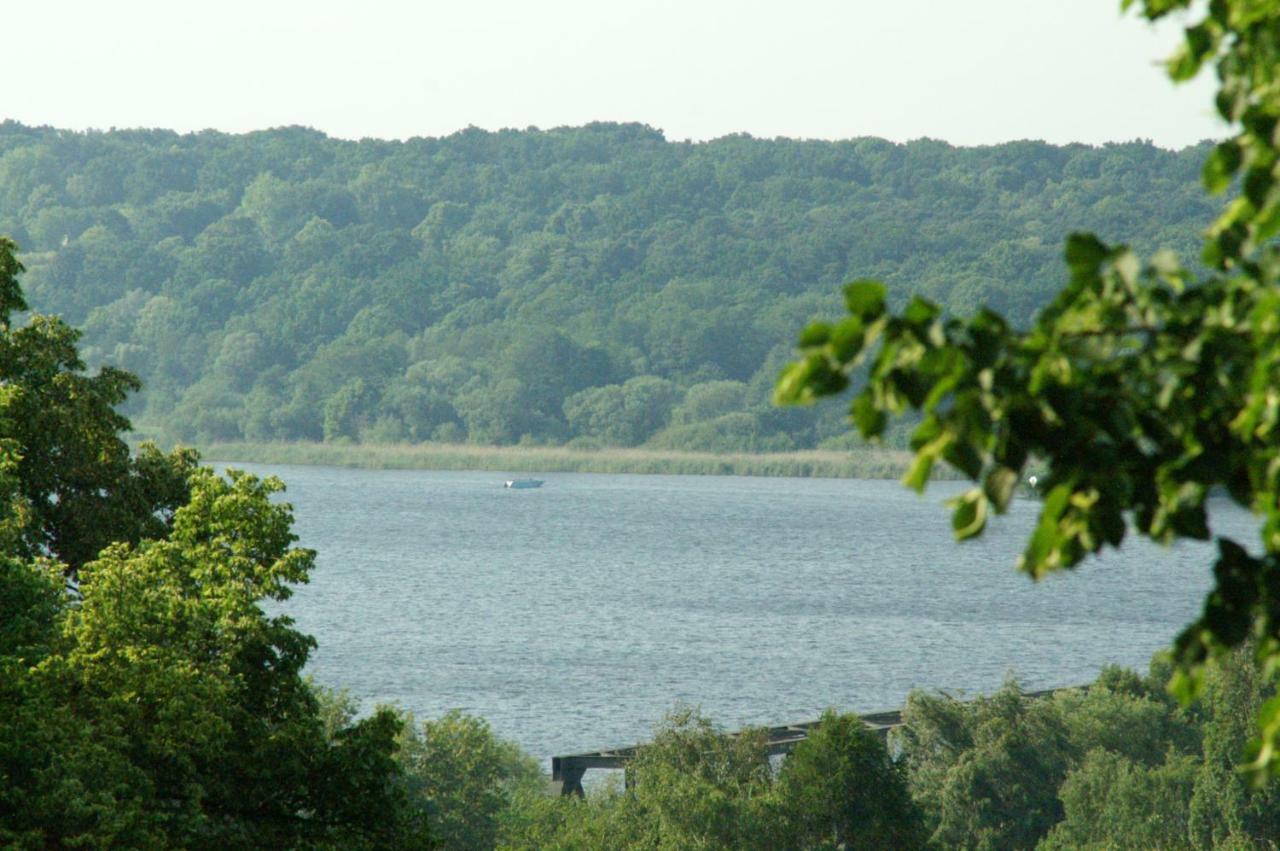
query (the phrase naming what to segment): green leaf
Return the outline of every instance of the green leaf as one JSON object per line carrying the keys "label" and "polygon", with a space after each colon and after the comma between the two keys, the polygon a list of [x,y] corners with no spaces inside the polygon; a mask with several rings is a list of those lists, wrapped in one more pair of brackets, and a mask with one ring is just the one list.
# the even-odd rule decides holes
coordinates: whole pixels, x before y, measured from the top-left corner
{"label": "green leaf", "polygon": [[1247,105],[1247,94],[1243,86],[1236,85],[1224,85],[1215,98],[1215,105],[1222,118],[1228,122],[1235,122],[1240,118]]}
{"label": "green leaf", "polygon": [[[1245,226],[1239,223],[1235,223],[1216,234],[1212,241],[1217,247],[1223,260],[1233,260],[1239,257],[1242,249],[1249,235]],[[1241,198],[1236,201],[1246,200]]]}
{"label": "green leaf", "polygon": [[1073,233],[1068,236],[1064,254],[1066,263],[1077,277],[1096,277],[1102,264],[1109,256],[1109,248],[1091,233]]}
{"label": "green leaf", "polygon": [[1197,74],[1214,49],[1215,43],[1212,33],[1204,24],[1185,29],[1185,41],[1179,45],[1167,63],[1168,73],[1173,80],[1179,82],[1189,80]]}
{"label": "green leaf", "polygon": [[1245,195],[1253,206],[1261,211],[1271,199],[1276,182],[1274,176],[1269,169],[1251,168],[1246,173],[1243,185]]}
{"label": "green leaf", "polygon": [[1265,210],[1261,211],[1254,223],[1254,237],[1260,243],[1264,243],[1280,233],[1280,203],[1269,203]]}
{"label": "green leaf", "polygon": [[1252,107],[1246,110],[1241,120],[1243,125],[1249,133],[1266,143],[1273,146],[1280,144],[1280,140],[1276,136],[1277,127],[1280,122],[1280,118],[1264,109],[1257,107]]}
{"label": "green leaf", "polygon": [[864,279],[852,282],[845,287],[845,304],[849,313],[864,320],[875,317],[883,313],[887,290],[884,284],[874,280]]}
{"label": "green leaf", "polygon": [[902,314],[902,319],[907,323],[918,328],[931,322],[941,313],[940,308],[935,304],[918,296],[913,296]]}
{"label": "green leaf", "polygon": [[982,456],[978,449],[968,440],[956,440],[948,445],[943,454],[948,463],[972,479],[976,479],[980,473],[983,465]]}
{"label": "green leaf", "polygon": [[1046,523],[1042,520],[1033,533],[1023,554],[1019,559],[1018,564],[1019,569],[1036,578],[1040,578],[1047,572],[1046,566],[1049,556],[1058,546],[1059,536],[1056,523]]}
{"label": "green leaf", "polygon": [[862,319],[856,316],[850,316],[839,323],[831,332],[829,342],[832,356],[840,363],[847,364],[855,358],[865,345],[866,329]]}
{"label": "green leaf", "polygon": [[916,455],[907,471],[901,479],[902,484],[918,493],[922,493],[929,479],[936,458],[935,454],[922,451]]}
{"label": "green leaf", "polygon": [[902,480],[903,484],[919,493],[923,492],[933,465],[940,454],[944,452],[954,439],[953,433],[937,429],[933,429],[935,436],[917,450],[915,459]]}
{"label": "green leaf", "polygon": [[936,439],[943,431],[942,421],[934,414],[926,415],[913,431],[909,441],[909,447],[916,452]]}
{"label": "green leaf", "polygon": [[811,359],[807,359],[789,364],[783,368],[775,385],[773,399],[774,403],[778,405],[792,405],[807,404],[813,402],[813,396],[808,387],[809,381],[812,371]]}
{"label": "green leaf", "polygon": [[1112,262],[1112,267],[1128,287],[1136,287],[1140,270],[1140,264],[1137,257],[1132,251],[1126,249],[1119,252]]}
{"label": "green leaf", "polygon": [[879,437],[883,432],[887,419],[885,413],[881,411],[872,398],[869,391],[865,391],[855,398],[851,405],[850,413],[855,424],[864,438]]}
{"label": "green leaf", "polygon": [[1185,38],[1188,49],[1193,58],[1202,63],[1213,52],[1216,42],[1215,31],[1207,21],[1198,25],[1190,27],[1185,30]]}
{"label": "green leaf", "polygon": [[824,358],[819,369],[815,369],[810,380],[810,387],[814,396],[818,397],[836,395],[844,391],[849,385],[849,379],[842,372],[832,369]]}
{"label": "green leaf", "polygon": [[1203,670],[1198,668],[1190,669],[1183,668],[1174,671],[1168,686],[1168,691],[1184,705],[1188,705],[1198,698],[1203,690]]}
{"label": "green leaf", "polygon": [[1259,730],[1258,737],[1249,745],[1253,759],[1247,767],[1251,783],[1257,788],[1265,784],[1268,769],[1274,770],[1271,764],[1280,757],[1280,697],[1272,697],[1264,702],[1258,712],[1257,721]]}
{"label": "green leaf", "polygon": [[982,489],[974,488],[949,503],[954,509],[952,525],[957,540],[964,540],[979,535],[985,527],[988,514],[988,500]]}
{"label": "green leaf", "polygon": [[1011,499],[1017,484],[1019,476],[1018,472],[1008,467],[999,466],[992,469],[985,478],[983,488],[988,498],[993,504],[998,512],[1003,512]]}
{"label": "green leaf", "polygon": [[1167,72],[1174,81],[1185,81],[1194,77],[1198,72],[1202,64],[1192,52],[1187,45],[1183,44],[1178,47],[1166,63]]}
{"label": "green leaf", "polygon": [[801,333],[799,343],[801,347],[811,347],[823,345],[829,340],[832,331],[832,327],[829,323],[821,322],[815,322],[806,327]]}
{"label": "green leaf", "polygon": [[1221,268],[1225,259],[1223,252],[1215,240],[1206,240],[1201,252],[1201,261],[1207,266],[1214,268]]}
{"label": "green leaf", "polygon": [[819,397],[838,393],[848,386],[848,380],[844,375],[833,369],[825,357],[819,353],[811,353],[804,360],[785,368],[775,390],[775,397],[788,404],[807,404]]}
{"label": "green leaf", "polygon": [[956,372],[951,372],[935,380],[932,387],[921,405],[923,410],[934,410],[942,400],[955,389],[959,382],[961,376]]}
{"label": "green leaf", "polygon": [[1202,181],[1209,192],[1216,194],[1226,190],[1243,160],[1243,154],[1239,141],[1229,140],[1216,146],[1207,158],[1202,169]]}
{"label": "green leaf", "polygon": [[1214,566],[1215,588],[1208,598],[1201,622],[1216,641],[1227,647],[1238,646],[1248,635],[1252,620],[1249,614],[1259,597],[1257,578],[1263,574],[1262,563],[1250,556],[1241,546],[1226,538],[1218,538],[1220,556]]}
{"label": "green leaf", "polygon": [[1210,536],[1205,509],[1202,505],[1184,507],[1173,513],[1170,519],[1170,523],[1174,531],[1180,536],[1198,540],[1207,540]]}
{"label": "green leaf", "polygon": [[1042,577],[1045,573],[1063,566],[1062,551],[1067,542],[1067,537],[1062,527],[1062,516],[1070,501],[1072,490],[1070,484],[1062,483],[1050,489],[1041,507],[1040,519],[1024,553],[1019,562],[1019,568],[1036,578]]}

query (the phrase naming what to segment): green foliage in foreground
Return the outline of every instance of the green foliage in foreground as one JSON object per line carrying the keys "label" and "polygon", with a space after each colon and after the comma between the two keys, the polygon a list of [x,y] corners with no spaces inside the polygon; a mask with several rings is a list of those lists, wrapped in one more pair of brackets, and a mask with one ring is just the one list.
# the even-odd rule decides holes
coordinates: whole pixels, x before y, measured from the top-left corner
{"label": "green foliage in foreground", "polygon": [[808,739],[778,765],[766,758],[761,729],[726,735],[697,713],[681,709],[668,717],[631,763],[629,786],[590,789],[584,799],[546,795],[477,720],[453,716],[442,724],[466,730],[448,739],[461,756],[438,755],[446,768],[433,771],[435,818],[457,837],[449,847],[519,849],[910,849],[1228,849],[1273,847],[1280,839],[1280,792],[1251,787],[1232,764],[1248,740],[1256,711],[1275,691],[1261,686],[1247,649],[1221,657],[1209,665],[1202,697],[1185,707],[1167,693],[1173,668],[1166,657],[1157,657],[1148,676],[1112,667],[1085,690],[1063,691],[1049,698],[1027,698],[1012,681],[994,695],[969,701],[913,692],[888,746],[855,717],[827,712]]}
{"label": "green foliage in foreground", "polygon": [[288,618],[265,616],[259,603],[287,598],[290,584],[305,581],[314,555],[292,547],[289,506],[270,501],[280,483],[233,474],[229,481],[201,468],[190,476],[191,500],[177,512],[168,538],[111,545],[81,569],[75,599],[61,590],[61,565],[0,560],[0,639],[0,841],[22,847],[282,847],[331,844],[340,847],[386,846],[416,831],[400,800],[393,757],[400,721],[383,711],[326,737],[316,700],[299,675],[314,642],[293,629]]}
{"label": "green foliage in foreground", "polygon": [[[814,323],[802,333],[803,360],[786,368],[776,392],[782,402],[807,402],[845,390],[868,360],[868,377],[849,410],[861,435],[872,440],[883,435],[889,417],[911,408],[924,416],[910,438],[916,461],[903,482],[923,491],[934,463],[945,461],[979,485],[954,501],[953,527],[959,540],[980,535],[990,515],[1004,512],[1029,460],[1042,459],[1044,504],[1019,566],[1033,577],[1074,566],[1089,555],[1120,544],[1130,530],[1159,541],[1211,538],[1205,503],[1218,488],[1260,517],[1260,547],[1252,554],[1243,543],[1219,537],[1215,581],[1201,616],[1178,637],[1176,690],[1188,700],[1201,687],[1205,661],[1251,639],[1268,678],[1280,671],[1280,296],[1280,2],[1274,0],[1214,0],[1191,28],[1168,69],[1175,80],[1187,79],[1214,63],[1221,83],[1215,106],[1237,134],[1212,150],[1202,168],[1203,184],[1210,193],[1231,192],[1225,209],[1208,229],[1200,258],[1209,271],[1198,279],[1169,254],[1157,254],[1146,266],[1127,246],[1107,244],[1091,234],[1075,233],[1065,243],[1069,281],[1026,331],[1016,330],[1016,319],[985,308],[967,319],[947,317],[940,305],[918,296],[898,312],[890,307],[886,285],[873,280],[858,280],[845,288],[847,316],[835,324]],[[1280,700],[1262,707],[1253,767],[1280,773]],[[1152,20],[1191,7],[1190,0],[1145,0],[1137,5]]]}
{"label": "green foliage in foreground", "polygon": [[883,742],[855,717],[828,712],[810,737],[775,771],[766,753],[764,730],[748,730],[728,737],[698,713],[680,709],[668,717],[651,742],[641,747],[629,770],[633,783],[628,790],[610,788],[590,793],[584,798],[514,797],[497,844],[502,849],[690,849],[864,849],[921,847],[925,837],[920,814],[908,795],[906,776]]}
{"label": "green foliage in foreground", "polygon": [[1248,652],[1238,651],[1209,666],[1202,698],[1186,706],[1172,699],[1166,686],[1174,671],[1165,657],[1157,657],[1149,677],[1109,668],[1088,690],[1060,693],[1051,699],[1026,700],[1012,683],[993,696],[968,703],[925,694],[912,694],[904,711],[905,725],[897,734],[915,802],[925,815],[932,848],[1148,849],[1266,847],[1280,840],[1276,789],[1253,790],[1233,765],[1250,737],[1253,716],[1275,689],[1261,689]]}
{"label": "green foliage in foreground", "polygon": [[0,229],[23,245],[31,305],[84,329],[85,360],[132,371],[146,383],[130,413],[140,422],[189,443],[252,441],[559,443],[731,452],[811,449],[845,432],[839,412],[775,410],[769,396],[795,327],[838,307],[830,287],[856,273],[882,276],[898,301],[919,292],[960,313],[986,303],[1023,321],[1057,286],[1057,237],[1071,222],[1130,240],[1143,251],[1193,248],[1197,223],[1213,215],[1218,205],[1198,192],[1195,171],[1207,147],[1168,152],[1141,141],[1095,147],[1026,141],[968,149],[925,138],[900,145],[872,138],[833,142],[729,137],[703,143],[672,142],[650,127],[611,124],[491,133],[472,128],[440,139],[342,141],[298,127],[238,135],[134,130],[81,133],[0,122]]}
{"label": "green foliage in foreground", "polygon": [[545,793],[546,785],[539,764],[514,745],[495,736],[484,720],[453,711],[439,719],[427,720],[417,727],[409,716],[400,742],[397,758],[402,767],[409,799],[418,806],[430,827],[432,839],[442,848],[480,851],[496,846],[501,818],[514,796]]}

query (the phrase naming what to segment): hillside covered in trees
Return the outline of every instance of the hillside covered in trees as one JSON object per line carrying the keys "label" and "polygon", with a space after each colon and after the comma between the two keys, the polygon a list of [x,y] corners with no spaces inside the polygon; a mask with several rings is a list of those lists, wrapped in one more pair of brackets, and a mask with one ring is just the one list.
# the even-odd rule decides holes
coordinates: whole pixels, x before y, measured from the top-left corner
{"label": "hillside covered in trees", "polygon": [[966,150],[928,139],[899,145],[872,138],[835,142],[728,137],[705,143],[672,142],[647,126],[605,124],[551,130],[465,131],[440,139],[340,141],[300,127],[237,135],[151,130],[78,133],[0,123],[0,231],[20,243],[31,307],[84,328],[83,350],[89,364],[113,364],[141,375],[145,389],[128,410],[141,427],[187,441],[257,440],[458,441],[733,450],[783,450],[850,441],[839,406],[781,411],[769,405],[774,380],[792,350],[795,328],[838,307],[838,284],[857,276],[886,280],[896,303],[917,292],[963,313],[987,303],[1016,322],[1027,321],[1062,283],[1061,235],[1084,227],[1149,252],[1166,246],[1191,257],[1216,202],[1204,197],[1197,179],[1207,145],[1172,153],[1142,142],[1096,147],[1022,142]]}

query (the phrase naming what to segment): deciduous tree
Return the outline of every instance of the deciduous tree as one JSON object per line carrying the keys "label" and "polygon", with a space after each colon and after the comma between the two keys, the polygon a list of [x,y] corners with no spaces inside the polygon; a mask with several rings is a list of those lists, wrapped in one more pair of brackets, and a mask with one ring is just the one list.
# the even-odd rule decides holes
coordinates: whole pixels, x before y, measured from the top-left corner
{"label": "deciduous tree", "polygon": [[10,442],[17,463],[13,471],[27,514],[14,554],[27,558],[43,555],[55,557],[73,574],[110,542],[132,542],[165,535],[176,509],[187,500],[186,477],[195,464],[195,454],[180,450],[167,455],[147,444],[134,457],[122,437],[131,425],[116,409],[139,385],[137,378],[126,372],[108,367],[87,376],[77,348],[80,333],[55,317],[36,314],[19,326],[16,315],[28,308],[17,280],[24,267],[15,258],[16,245],[0,236],[0,384],[10,391],[0,397],[0,437]]}

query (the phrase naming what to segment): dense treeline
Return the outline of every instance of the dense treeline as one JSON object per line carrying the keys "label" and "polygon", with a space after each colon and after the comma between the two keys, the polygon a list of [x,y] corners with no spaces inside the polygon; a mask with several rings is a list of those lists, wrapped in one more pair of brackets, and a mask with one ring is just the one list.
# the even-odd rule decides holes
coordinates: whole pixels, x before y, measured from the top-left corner
{"label": "dense treeline", "polygon": [[156,131],[68,132],[0,123],[0,227],[23,246],[31,304],[84,328],[86,360],[134,371],[146,388],[130,411],[141,424],[187,441],[306,439],[310,440],[528,442],[730,450],[787,450],[849,440],[837,410],[777,410],[768,405],[774,379],[791,350],[794,328],[835,308],[835,285],[853,276],[880,276],[898,301],[915,292],[966,313],[983,302],[1022,322],[1060,285],[1060,234],[1080,226],[1124,238],[1142,252],[1168,246],[1188,256],[1214,207],[1196,183],[1204,148],[1170,152],[1139,142],[1095,147],[1021,142],[967,150],[927,139],[899,145],[872,138],[835,142],[729,137],[701,144],[669,142],[651,127],[603,124],[546,131],[465,131],[440,139],[340,141],[299,127],[237,135]]}

